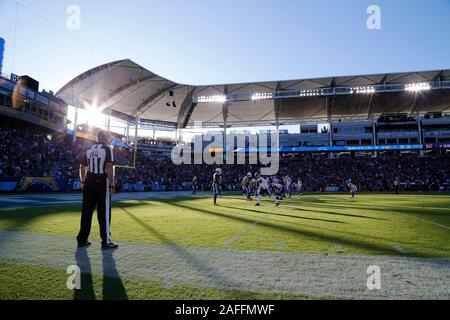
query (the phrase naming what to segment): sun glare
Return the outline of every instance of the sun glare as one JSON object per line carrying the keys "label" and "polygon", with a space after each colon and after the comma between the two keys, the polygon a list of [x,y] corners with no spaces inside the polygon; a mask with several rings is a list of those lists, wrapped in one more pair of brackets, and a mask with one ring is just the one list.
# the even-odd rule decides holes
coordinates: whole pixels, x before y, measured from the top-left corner
{"label": "sun glare", "polygon": [[91,103],[93,104],[85,105],[85,112],[86,120],[88,124],[93,125],[96,123],[100,123],[105,120],[104,119],[105,116],[102,112],[103,109],[97,106],[96,103]]}

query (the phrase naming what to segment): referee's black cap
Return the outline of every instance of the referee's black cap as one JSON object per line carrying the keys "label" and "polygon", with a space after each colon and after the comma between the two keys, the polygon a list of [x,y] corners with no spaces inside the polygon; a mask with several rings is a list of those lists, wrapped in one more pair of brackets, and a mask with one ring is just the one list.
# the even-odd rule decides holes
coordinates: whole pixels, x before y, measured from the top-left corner
{"label": "referee's black cap", "polygon": [[108,144],[109,144],[109,134],[106,132],[102,130],[100,130],[97,134],[97,140],[99,143]]}

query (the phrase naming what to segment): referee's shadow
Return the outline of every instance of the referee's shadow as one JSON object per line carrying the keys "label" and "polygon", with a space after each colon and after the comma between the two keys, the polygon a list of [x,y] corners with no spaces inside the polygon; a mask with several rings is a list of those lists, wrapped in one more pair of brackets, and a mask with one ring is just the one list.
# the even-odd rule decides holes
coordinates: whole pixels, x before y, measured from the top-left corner
{"label": "referee's shadow", "polygon": [[[102,294],[103,300],[127,300],[128,298],[125,288],[116,268],[116,263],[113,255],[113,251],[107,250],[102,252],[102,259],[103,279]],[[75,256],[76,262],[81,271],[81,289],[75,289],[73,300],[95,300],[96,297],[93,279],[93,273],[87,247],[76,250]]]}
{"label": "referee's shadow", "polygon": [[81,289],[75,289],[73,299],[76,300],[96,300],[95,294],[92,276],[92,272],[90,260],[88,255],[87,248],[78,248],[75,253],[76,265],[80,268],[81,274]]}
{"label": "referee's shadow", "polygon": [[103,280],[103,300],[127,300],[128,298],[125,288],[116,268],[116,263],[114,257],[114,251],[110,250],[102,251]]}

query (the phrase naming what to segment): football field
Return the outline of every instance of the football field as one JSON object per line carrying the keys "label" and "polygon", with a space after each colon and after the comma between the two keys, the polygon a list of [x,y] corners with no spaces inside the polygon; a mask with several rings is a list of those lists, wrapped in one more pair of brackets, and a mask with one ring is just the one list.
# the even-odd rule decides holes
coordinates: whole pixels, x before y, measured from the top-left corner
{"label": "football field", "polygon": [[[354,200],[347,194],[307,194],[283,200],[278,208],[268,198],[257,208],[254,201],[246,201],[239,193],[222,196],[217,207],[212,206],[212,198],[208,195],[191,196],[186,193],[139,194],[116,195],[112,207],[112,239],[120,245],[119,250],[104,253],[100,249],[98,224],[94,215],[91,235],[92,247],[77,250],[75,238],[78,231],[80,214],[80,195],[0,195],[0,299],[361,299],[450,299],[450,194],[358,194]],[[67,266],[78,265],[82,273],[80,290],[67,289]],[[371,275],[367,268],[374,266],[380,270],[381,288],[369,289],[366,281]]]}

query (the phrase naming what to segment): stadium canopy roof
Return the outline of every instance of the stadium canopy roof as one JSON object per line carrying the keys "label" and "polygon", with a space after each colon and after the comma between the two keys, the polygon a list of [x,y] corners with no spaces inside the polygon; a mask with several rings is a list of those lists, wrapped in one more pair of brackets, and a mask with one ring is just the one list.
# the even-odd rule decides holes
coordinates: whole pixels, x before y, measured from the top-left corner
{"label": "stadium canopy roof", "polygon": [[267,125],[300,123],[305,121],[367,119],[382,113],[406,112],[410,113],[423,112],[450,111],[450,70],[333,77],[311,79],[197,86],[177,83],[160,76],[128,59],[105,64],[92,69],[76,77],[59,90],[56,95],[70,105],[82,107],[92,104],[109,111],[114,116],[132,121],[137,117],[146,124],[182,128],[193,126],[199,120],[206,127]]}

